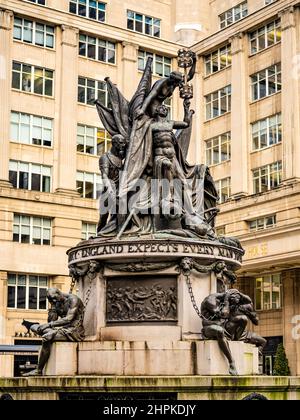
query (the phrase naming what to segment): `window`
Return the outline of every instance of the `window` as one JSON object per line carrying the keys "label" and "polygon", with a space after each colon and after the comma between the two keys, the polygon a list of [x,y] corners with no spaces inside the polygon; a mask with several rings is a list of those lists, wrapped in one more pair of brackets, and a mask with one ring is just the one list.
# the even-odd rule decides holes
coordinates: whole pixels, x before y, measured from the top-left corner
{"label": "window", "polygon": [[210,54],[205,57],[205,62],[206,76],[207,76],[220,71],[231,65],[232,61],[231,49],[231,45],[230,44],[221,48]]}
{"label": "window", "polygon": [[51,147],[53,140],[53,120],[43,117],[20,113],[18,112],[11,112],[11,141],[26,144],[36,145],[40,146]]}
{"label": "window", "polygon": [[21,63],[13,61],[12,88],[29,93],[33,93],[45,96],[53,96],[53,81],[54,71]]}
{"label": "window", "polygon": [[46,0],[26,0],[26,1],[38,4],[39,5],[44,5],[46,4]]}
{"label": "window", "polygon": [[47,310],[47,291],[49,283],[48,278],[44,276],[33,275],[13,274],[8,274],[8,298],[7,307],[13,309],[38,310]]}
{"label": "window", "polygon": [[206,162],[207,166],[215,165],[230,160],[231,156],[231,133],[227,133],[206,141]]}
{"label": "window", "polygon": [[82,226],[82,240],[89,240],[90,237],[94,237],[97,236],[97,225],[93,223],[84,223],[83,221]]}
{"label": "window", "polygon": [[250,221],[249,223],[249,227],[250,231],[258,231],[268,229],[275,227],[276,227],[276,215],[271,215],[273,216],[264,217],[254,220]]}
{"label": "window", "polygon": [[254,190],[254,194],[262,193],[270,190],[275,188],[279,186],[282,180],[282,162],[276,162],[276,163],[269,165],[253,170]]}
{"label": "window", "polygon": [[69,9],[70,13],[74,14],[101,22],[105,22],[106,16],[106,4],[102,2],[94,0],[71,0],[69,3]]}
{"label": "window", "polygon": [[265,0],[265,5],[268,5],[275,2],[276,1],[278,0]]}
{"label": "window", "polygon": [[78,102],[88,105],[93,105],[95,100],[99,99],[103,105],[108,106],[108,100],[107,87],[106,83],[102,81],[98,81],[81,77],[78,77]]}
{"label": "window", "polygon": [[247,1],[246,1],[230,9],[223,13],[219,16],[220,22],[220,28],[223,29],[231,25],[240,20],[248,15],[248,6]]}
{"label": "window", "polygon": [[49,167],[36,164],[21,162],[13,161],[9,161],[9,179],[14,188],[36,191],[43,192],[50,192],[51,186],[51,168]]}
{"label": "window", "polygon": [[87,126],[81,125],[77,125],[77,150],[79,153],[83,153],[98,156],[100,156],[108,151],[111,147],[111,137],[108,132],[104,129]]}
{"label": "window", "polygon": [[263,276],[256,279],[256,310],[260,311],[267,310],[276,310],[281,309],[282,305],[282,283],[280,274],[271,274],[269,275]]}
{"label": "window", "polygon": [[250,49],[252,55],[257,53],[281,41],[281,25],[280,20],[276,20],[251,33],[249,36],[250,40]]}
{"label": "window", "polygon": [[138,57],[138,67],[139,71],[144,71],[148,57],[152,57],[153,59],[153,71],[154,75],[162,77],[167,77],[170,75],[172,68],[172,59],[168,57],[163,56],[156,54],[151,53],[141,50],[139,50]]}
{"label": "window", "polygon": [[116,47],[115,43],[104,40],[98,38],[92,37],[86,35],[80,34],[79,39],[79,55],[88,58],[102,62],[112,64],[116,64]]}
{"label": "window", "polygon": [[219,202],[220,204],[224,203],[230,198],[231,194],[231,178],[227,178],[220,180],[216,181],[216,188],[218,192],[219,198]]}
{"label": "window", "polygon": [[282,129],[281,114],[277,114],[277,115],[267,118],[251,124],[252,134],[252,146],[254,151],[262,149],[280,143],[282,140]]}
{"label": "window", "polygon": [[37,46],[45,47],[50,48],[54,48],[54,44],[55,32],[53,26],[47,25],[33,21],[16,17],[15,16],[14,23],[14,39],[19,40],[23,42],[33,44]]}
{"label": "window", "polygon": [[255,101],[279,92],[281,89],[281,64],[276,64],[258,73],[251,76],[252,96],[252,100]]}
{"label": "window", "polygon": [[160,37],[161,27],[161,20],[159,19],[143,15],[133,11],[127,10],[127,29],[142,33],[148,35],[156,37]]}
{"label": "window", "polygon": [[96,174],[90,173],[81,172],[77,172],[77,190],[82,198],[97,199],[98,197],[98,190],[99,192],[102,184],[101,177],[101,176]]}
{"label": "window", "polygon": [[25,216],[14,214],[13,237],[13,241],[19,243],[24,243],[34,245],[51,245],[51,219],[47,218],[33,217],[29,216]]}
{"label": "window", "polygon": [[205,97],[206,103],[206,119],[209,120],[220,116],[226,113],[231,111],[231,86],[228,86],[218,91],[214,92],[210,94]]}

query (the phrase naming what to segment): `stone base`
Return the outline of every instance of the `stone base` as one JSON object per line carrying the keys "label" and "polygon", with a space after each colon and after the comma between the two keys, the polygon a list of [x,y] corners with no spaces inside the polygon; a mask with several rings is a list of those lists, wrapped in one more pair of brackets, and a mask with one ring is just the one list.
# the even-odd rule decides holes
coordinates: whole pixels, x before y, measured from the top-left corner
{"label": "stone base", "polygon": [[139,399],[150,403],[154,400],[176,400],[180,401],[193,400],[234,400],[239,401],[255,392],[271,400],[300,400],[300,377],[267,377],[263,376],[257,377],[206,377],[200,376],[184,377],[180,376],[166,377],[157,376],[147,377],[133,377],[89,376],[83,377],[76,376],[74,377],[62,377],[10,378],[0,378],[0,394],[10,394],[14,400],[78,400],[78,393],[81,400],[114,401],[130,401],[134,402]]}
{"label": "stone base", "polygon": [[[177,341],[169,342],[165,341],[129,342],[108,341],[106,342],[60,343],[55,343],[45,372],[46,376],[98,375],[125,376],[191,376],[196,375],[207,376],[228,375],[229,367],[226,359],[221,352],[216,341]],[[236,363],[239,376],[249,376],[258,374],[258,351],[254,346],[238,342],[234,342],[230,344]]]}
{"label": "stone base", "polygon": [[54,343],[52,347],[51,352],[50,358],[45,369],[45,376],[72,376],[77,374],[77,353],[78,343]]}

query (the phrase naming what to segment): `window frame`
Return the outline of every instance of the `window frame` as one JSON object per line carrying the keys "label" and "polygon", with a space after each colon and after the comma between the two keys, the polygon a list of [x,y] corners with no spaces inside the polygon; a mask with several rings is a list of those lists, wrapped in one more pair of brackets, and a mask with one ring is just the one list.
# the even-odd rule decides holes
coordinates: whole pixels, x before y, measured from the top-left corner
{"label": "window frame", "polygon": [[[226,44],[225,46],[221,47],[209,54],[204,57],[205,65],[205,77],[208,77],[219,72],[224,70],[228,68],[232,65],[232,51],[231,44]],[[222,67],[222,59],[221,61],[222,54],[221,54],[223,50],[226,50],[226,65]],[[218,58],[217,59],[218,65],[217,63],[218,69],[214,71],[214,57]],[[210,71],[208,71],[208,65],[210,65]]]}
{"label": "window frame", "polygon": [[[19,189],[28,191],[32,191],[49,194],[52,190],[52,167],[44,165],[37,164],[20,161],[10,160],[9,163],[9,177],[11,180],[11,172],[16,172],[17,175],[16,180],[17,187],[14,186],[15,189]],[[40,190],[32,190],[32,175],[40,175]],[[19,188],[20,182],[20,173],[26,173],[28,177],[28,188]],[[46,181],[44,178],[49,178],[49,191],[43,191],[43,186]],[[28,171],[24,171],[19,168],[23,165],[28,165]],[[40,167],[40,172],[38,173],[33,171],[33,166]],[[15,164],[17,167],[17,171],[11,169]],[[50,175],[46,175],[43,171],[48,173],[49,171]]]}
{"label": "window frame", "polygon": [[[141,49],[139,49],[138,54],[138,71],[143,72],[145,69],[146,64],[148,57],[152,57],[153,59],[153,75],[159,77],[169,77],[169,76],[172,71],[172,57],[165,56],[160,54],[149,52],[145,50]],[[158,74],[157,70],[157,66],[158,64],[162,65],[163,72]],[[143,61],[143,66],[140,66],[141,61]],[[159,60],[161,57],[162,61],[160,62]],[[170,62],[166,62],[168,59]],[[166,69],[170,69],[167,72]]]}
{"label": "window frame", "polygon": [[[102,185],[102,179],[100,175],[95,173],[85,172],[81,171],[77,171],[76,178],[76,188],[79,193],[81,198],[92,200],[90,199],[97,200],[98,198],[98,192],[97,187],[98,185]],[[89,183],[93,185],[93,197],[87,197],[86,194],[86,184]],[[82,183],[82,194],[80,193],[81,187],[79,186],[79,182]],[[88,177],[93,177],[93,181],[88,181]],[[82,178],[84,180],[82,180],[78,178]]]}
{"label": "window frame", "polygon": [[[253,193],[254,195],[259,194],[261,194],[272,190],[279,187],[282,182],[283,176],[283,172],[282,161],[278,161],[271,164],[267,165],[252,170],[253,182]],[[272,187],[271,185],[271,181],[272,177],[273,174],[277,174],[277,181],[278,185],[276,187]],[[262,178],[266,178],[268,185],[267,184],[267,188],[264,192],[262,187],[262,185],[263,187]],[[259,183],[259,191],[256,190],[256,184],[257,180]],[[276,164],[277,168],[274,170]],[[256,176],[255,173],[259,173]],[[262,172],[265,171],[265,173]]]}
{"label": "window frame", "polygon": [[[47,276],[32,274],[8,273],[7,288],[7,308],[10,310],[14,310],[37,311],[47,311],[49,306],[46,298],[46,308],[40,308],[41,302],[41,290],[47,291],[50,284],[49,277]],[[18,307],[18,287],[25,287],[25,308]],[[37,309],[30,308],[30,288],[37,288]],[[14,288],[14,307],[9,306],[9,288]],[[38,285],[34,286],[30,284],[31,277],[37,277]],[[25,277],[25,285],[18,285],[19,277]],[[45,286],[40,285],[41,280],[47,281],[47,285]],[[15,285],[8,283],[15,281]],[[12,280],[12,276],[15,276],[15,280]]]}
{"label": "window frame", "polygon": [[[70,14],[87,19],[88,19],[101,23],[106,23],[107,13],[107,3],[102,1],[96,0],[83,0],[84,1],[86,2],[86,11],[85,15],[79,13],[80,8],[79,7],[81,2],[83,4],[82,0],[75,0],[69,0],[69,8],[68,10]],[[94,18],[90,16],[90,12],[92,8],[96,10],[96,17]],[[72,12],[71,9],[71,4],[75,5],[76,11],[77,12]],[[91,1],[96,3],[96,7],[95,8],[90,6]],[[104,14],[104,19],[100,19],[100,14]],[[104,6],[102,10],[101,6]]]}
{"label": "window frame", "polygon": [[[268,23],[249,33],[249,40],[250,56],[253,56],[267,49],[280,43],[282,38],[281,23],[280,19],[276,19]],[[274,37],[274,43],[269,45],[269,38],[268,36],[271,31],[268,30],[271,24],[273,25]],[[264,47],[260,49],[260,37],[264,34]],[[256,41],[255,51],[254,52],[252,44]],[[280,30],[280,36],[278,36],[278,30]]]}
{"label": "window frame", "polygon": [[[93,106],[94,108],[94,101],[98,98],[99,100],[99,92],[101,92],[105,94],[105,103],[102,102],[103,105],[108,106],[108,102],[109,100],[108,95],[108,91],[106,83],[104,81],[92,79],[90,78],[79,76],[78,79],[78,103],[87,106]],[[94,100],[93,98],[92,103],[88,103],[88,91],[89,89],[95,93]],[[80,91],[84,90],[84,102],[80,101]],[[94,87],[90,86],[88,86],[89,82],[90,82],[94,83]],[[98,87],[103,83],[104,89]],[[84,85],[80,83],[80,80],[84,80]],[[96,94],[97,92],[97,97],[96,98]]]}
{"label": "window frame", "polygon": [[[251,123],[251,130],[252,148],[252,152],[257,152],[274,146],[282,143],[282,114],[278,113],[269,117]],[[275,127],[276,133],[276,143],[271,144],[270,140],[271,138],[271,129]],[[266,132],[267,142],[267,146],[262,146],[262,139],[265,130]],[[259,146],[257,149],[255,146],[255,141],[256,137],[258,140]],[[276,119],[276,123],[272,126],[271,123],[272,119]],[[265,124],[267,128],[262,128],[263,124]],[[259,127],[256,129],[254,128]]]}
{"label": "window frame", "polygon": [[[91,237],[97,236],[97,224],[95,223],[86,222],[82,222],[82,232],[81,239],[85,241],[85,240],[89,240],[90,236]],[[91,229],[92,226],[95,229]]]}
{"label": "window frame", "polygon": [[[231,132],[227,132],[227,133],[222,134],[213,138],[206,140],[205,141],[206,163],[206,165],[210,167],[225,163],[231,161]],[[227,147],[227,158],[223,160],[222,159],[222,147],[225,143]],[[218,162],[214,162],[214,151],[217,146],[218,148]],[[226,141],[222,141],[224,136],[226,136]],[[210,159],[208,158],[208,154],[210,154]],[[209,146],[210,142],[212,144]]]}
{"label": "window frame", "polygon": [[[42,116],[30,114],[15,111],[11,110],[10,127],[10,142],[15,143],[47,148],[48,149],[53,148],[54,132],[54,120],[50,118]],[[33,134],[35,127],[41,127],[42,133],[41,144],[37,144],[33,142],[34,138]],[[27,126],[29,131],[28,130],[29,136],[29,143],[22,141],[22,126]],[[50,145],[45,144],[46,141],[44,137],[44,132],[48,130],[51,134],[50,135]],[[14,139],[12,134],[13,128],[12,130],[13,125],[17,127],[18,135],[18,140]],[[34,118],[40,118],[42,125],[38,126],[34,124]],[[23,117],[29,117],[29,124],[25,124],[22,120]],[[49,121],[51,126],[50,128],[45,127],[44,124],[45,121]],[[18,118],[18,122],[12,120],[12,115],[16,115]]]}
{"label": "window frame", "polygon": [[[56,43],[56,39],[55,26],[49,25],[48,24],[33,20],[24,18],[15,15],[14,20],[13,33],[13,37],[14,41],[21,42],[29,45],[33,45],[37,47],[45,48],[51,50],[55,50]],[[24,39],[25,22],[32,23],[32,28],[31,30],[32,34],[32,38],[31,42]],[[38,25],[43,26],[44,41],[43,45],[37,43],[37,33],[39,32]],[[47,46],[47,36],[52,37],[53,41],[53,46]],[[15,37],[15,30],[17,26],[21,32],[21,38]],[[21,24],[17,24],[17,20],[21,21]],[[49,32],[49,28],[53,29],[53,32]]]}
{"label": "window frame", "polygon": [[[260,312],[267,311],[282,310],[283,304],[283,285],[281,273],[274,273],[270,274],[265,274],[255,279],[255,309]],[[273,293],[275,283],[274,278],[279,276],[279,301],[280,299],[279,306],[273,309]],[[270,291],[265,292],[265,287],[258,287],[258,281],[260,281],[262,285],[267,283],[267,278],[269,279]],[[270,305],[272,307],[266,308],[265,295],[268,292],[270,300]],[[258,295],[260,295],[261,308],[259,310],[258,299]]]}
{"label": "window frame", "polygon": [[[12,90],[28,94],[37,95],[42,97],[54,99],[54,90],[55,86],[54,79],[55,71],[53,70],[20,62],[14,60],[12,63]],[[43,83],[42,88],[42,93],[36,92],[36,78],[38,71],[42,71],[42,78]],[[25,75],[30,75],[30,79],[26,79],[30,81],[30,89],[28,90],[24,89],[23,84],[25,79]],[[46,84],[48,80],[52,81],[51,88],[51,95],[46,95]],[[19,87],[14,87],[14,78],[17,73],[19,81]],[[30,67],[30,72],[24,71],[24,67]],[[52,73],[52,77],[46,77],[46,72]],[[13,66],[20,66],[20,70],[17,69]],[[39,75],[38,79],[41,78]]]}
{"label": "window frame", "polygon": [[[220,30],[221,29],[222,30],[228,27],[245,18],[249,15],[248,1],[243,1],[237,5],[233,7],[232,7],[219,15]],[[239,12],[241,17],[237,19],[237,16]],[[231,16],[232,21],[228,23],[230,16]]]}
{"label": "window frame", "polygon": [[[251,86],[251,93],[252,103],[263,99],[279,93],[282,91],[282,78],[281,80],[282,72],[281,63],[277,63],[250,76]],[[275,79],[274,86],[275,84],[275,92],[270,92],[270,86],[271,82],[270,80],[273,76]],[[262,95],[262,91],[265,81],[265,93],[266,94]],[[274,75],[270,72],[273,70],[274,71]],[[257,92],[257,98],[255,93]]]}
{"label": "window frame", "polygon": [[[232,85],[228,85],[223,88],[213,92],[205,96],[206,121],[207,122],[215,119],[227,114],[231,112]],[[226,98],[226,111],[222,113],[222,102],[223,98]],[[218,115],[214,115],[214,104],[217,100],[218,102]],[[208,116],[208,115],[208,110],[209,108],[210,116]],[[217,95],[217,98],[214,98],[214,95]]]}
{"label": "window frame", "polygon": [[[127,9],[126,20],[127,18],[127,29],[136,33],[140,33],[144,35],[149,36],[156,38],[161,38],[162,22],[162,20],[153,16],[149,16],[129,9]],[[137,30],[137,22],[142,24],[142,31]],[[146,32],[146,27],[147,25],[151,26],[151,34]],[[133,21],[133,29],[130,28],[129,21]],[[155,28],[159,28],[158,35],[155,35]],[[149,22],[147,24],[147,19],[152,21],[151,25]],[[142,19],[136,19],[137,16],[141,16]]]}
{"label": "window frame", "polygon": [[[27,215],[15,213],[13,223],[13,242],[15,243],[31,245],[42,246],[52,246],[52,219],[48,217],[37,216]],[[25,227],[29,228],[29,242],[23,242],[22,237],[24,234],[21,229]],[[35,239],[39,239],[34,237],[34,229],[36,228],[40,229],[41,233],[41,243],[34,243]],[[45,238],[45,232],[48,232],[49,236],[49,240]],[[18,240],[15,240],[15,235],[19,236]],[[24,219],[30,219],[27,224]],[[39,219],[39,224],[37,224],[35,219]],[[18,233],[15,233],[15,228],[18,228]],[[49,244],[44,242],[49,241]]]}
{"label": "window frame", "polygon": [[[78,153],[91,156],[98,156],[98,157],[107,152],[110,150],[112,139],[108,132],[103,128],[95,127],[82,124],[77,124],[77,152]],[[93,146],[88,146],[87,143],[87,137],[91,137],[92,136],[88,136],[87,131],[89,129],[93,130],[93,139],[94,143]],[[100,142],[98,143],[99,138],[100,139],[104,139],[104,152],[99,154],[99,150]],[[89,153],[86,151],[88,147],[93,147],[94,151],[94,153]],[[79,137],[83,137],[83,143],[79,143],[78,139]],[[83,146],[84,150],[85,151],[82,151],[78,150],[79,145]],[[79,132],[79,128],[83,128],[84,130],[84,134],[80,133]],[[100,137],[100,133],[104,134],[104,137]]]}
{"label": "window frame", "polygon": [[[220,179],[216,181],[215,180],[216,189],[218,193],[219,199],[219,204],[223,204],[230,200],[231,196],[231,177],[228,177]],[[223,200],[223,192],[222,192],[226,187],[227,189],[228,194],[225,195],[229,197],[227,199]],[[226,183],[227,183],[227,185],[223,185]]]}
{"label": "window frame", "polygon": [[[252,232],[258,232],[271,229],[276,227],[276,214],[272,214],[274,215],[265,216],[251,220],[248,221],[249,227],[249,231]],[[268,226],[268,219],[272,219],[273,221],[273,223]],[[255,227],[254,225],[255,222]],[[252,223],[252,227],[251,225]]]}
{"label": "window frame", "polygon": [[[115,42],[110,41],[97,37],[91,36],[80,32],[79,37],[78,45],[79,53],[79,57],[81,57],[95,61],[115,66],[117,63],[117,46]],[[88,56],[89,50],[89,46],[95,45],[95,58]],[[101,47],[105,49],[106,59],[101,61],[99,52]],[[113,62],[109,60],[109,52],[113,52],[114,59]],[[81,44],[86,46],[84,47],[85,54],[81,54]],[[96,43],[89,43],[90,40],[94,40]],[[100,46],[101,42],[105,44],[105,46],[101,45]],[[84,41],[83,36],[85,39]]]}

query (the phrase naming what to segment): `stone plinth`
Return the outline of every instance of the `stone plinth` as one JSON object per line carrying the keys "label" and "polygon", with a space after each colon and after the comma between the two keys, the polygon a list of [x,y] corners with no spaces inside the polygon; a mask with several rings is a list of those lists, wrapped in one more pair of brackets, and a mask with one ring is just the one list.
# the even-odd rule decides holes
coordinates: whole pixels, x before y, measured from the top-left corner
{"label": "stone plinth", "polygon": [[191,270],[189,275],[195,300],[198,305],[209,295],[217,292],[217,279],[212,267],[214,263],[222,261],[232,270],[240,269],[243,252],[242,250],[217,242],[186,239],[156,239],[152,238],[126,239],[118,241],[98,238],[83,242],[69,251],[69,267],[80,275],[79,294],[86,305],[84,324],[88,341],[128,341],[132,342],[165,340],[170,341],[179,341],[192,338],[200,338],[202,323],[191,303],[191,298],[181,264],[185,258],[196,261],[201,270]]}
{"label": "stone plinth", "polygon": [[[228,375],[228,363],[218,347],[218,343],[214,341],[181,341],[169,342],[161,340],[159,341],[137,342],[84,342],[79,344],[78,358],[78,375],[85,375],[139,376],[180,376],[201,375],[205,376],[212,375]],[[232,351],[237,363],[237,369],[240,376],[258,374],[258,350],[253,346],[239,342],[231,343]]]}
{"label": "stone plinth", "polygon": [[71,376],[77,374],[77,351],[78,343],[63,343],[55,343],[52,345],[50,358],[45,369],[45,376]]}
{"label": "stone plinth", "polygon": [[[228,362],[224,355],[222,354],[216,341],[202,341],[197,343],[197,375],[208,375],[215,376],[228,374]],[[231,342],[229,343],[233,357],[236,363],[237,370],[239,376],[258,375],[259,373],[259,362],[258,349],[252,345],[239,342]]]}

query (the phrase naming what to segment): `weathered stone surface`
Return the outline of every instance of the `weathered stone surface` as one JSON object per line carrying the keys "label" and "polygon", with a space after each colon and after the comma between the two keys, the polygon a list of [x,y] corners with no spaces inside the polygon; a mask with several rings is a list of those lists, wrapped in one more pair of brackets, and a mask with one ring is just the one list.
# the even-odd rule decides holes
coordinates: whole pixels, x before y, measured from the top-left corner
{"label": "weathered stone surface", "polygon": [[50,358],[45,369],[45,376],[69,376],[77,374],[77,349],[78,343],[67,343],[63,342],[59,343],[57,342],[52,345]]}

